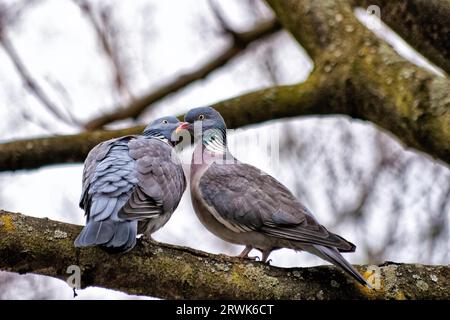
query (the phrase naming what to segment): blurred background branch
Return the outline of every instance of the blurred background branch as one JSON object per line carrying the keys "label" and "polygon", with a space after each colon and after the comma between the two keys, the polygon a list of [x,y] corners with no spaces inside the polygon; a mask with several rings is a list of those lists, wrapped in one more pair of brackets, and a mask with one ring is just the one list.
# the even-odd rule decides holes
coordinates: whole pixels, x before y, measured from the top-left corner
{"label": "blurred background branch", "polygon": [[222,67],[246,49],[249,45],[255,41],[260,40],[280,30],[278,22],[274,19],[260,23],[254,29],[244,32],[235,32],[225,26],[224,32],[231,35],[232,40],[229,46],[222,52],[193,71],[184,74],[178,77],[171,82],[163,86],[153,90],[141,97],[133,99],[129,105],[115,107],[113,111],[91,120],[85,124],[85,128],[91,130],[98,129],[109,123],[119,120],[130,118],[136,119],[154,103],[183,88],[194,82],[205,78],[212,72]]}
{"label": "blurred background branch", "polygon": [[113,42],[114,40],[113,28],[111,20],[111,10],[108,6],[103,5],[97,14],[88,0],[72,0],[79,7],[81,11],[92,26],[94,30],[102,49],[109,60],[114,74],[114,85],[117,91],[122,94],[124,99],[132,99],[131,91],[130,91],[126,82],[125,72],[119,58],[117,49]]}
{"label": "blurred background branch", "polygon": [[18,21],[23,13],[28,9],[37,4],[40,0],[34,0],[32,1],[21,1],[8,5],[0,2],[0,45],[10,60],[27,90],[57,119],[72,126],[78,126],[79,124],[77,120],[67,106],[63,106],[64,112],[52,101],[46,92],[39,83],[32,75],[9,38],[8,33],[8,28]]}
{"label": "blurred background branch", "polygon": [[16,50],[5,34],[0,34],[0,43],[5,52],[6,52],[21,78],[25,86],[35,97],[39,101],[45,106],[48,111],[61,121],[71,125],[78,125],[78,122],[68,108],[65,109],[66,113],[63,113],[51,100],[46,93],[35,79],[33,78],[23,62],[16,51]]}

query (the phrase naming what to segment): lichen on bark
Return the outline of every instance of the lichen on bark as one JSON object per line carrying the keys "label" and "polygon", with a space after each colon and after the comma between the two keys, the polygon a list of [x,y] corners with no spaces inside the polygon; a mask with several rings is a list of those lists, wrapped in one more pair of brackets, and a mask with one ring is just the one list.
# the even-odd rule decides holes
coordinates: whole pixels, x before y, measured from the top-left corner
{"label": "lichen on bark", "polygon": [[53,277],[63,280],[68,279],[67,268],[73,264],[81,268],[81,283],[83,287],[95,286],[113,289],[133,294],[176,299],[380,299],[450,299],[450,266],[431,266],[389,263],[379,266],[356,266],[359,271],[375,286],[376,290],[370,290],[360,285],[333,266],[322,266],[310,268],[279,268],[256,262],[247,261],[222,255],[215,255],[188,248],[152,242],[142,241],[130,252],[123,254],[109,254],[98,248],[75,249],[73,241],[82,227],[74,225],[42,218],[31,217],[16,213],[0,211],[0,269],[20,273],[33,273]]}

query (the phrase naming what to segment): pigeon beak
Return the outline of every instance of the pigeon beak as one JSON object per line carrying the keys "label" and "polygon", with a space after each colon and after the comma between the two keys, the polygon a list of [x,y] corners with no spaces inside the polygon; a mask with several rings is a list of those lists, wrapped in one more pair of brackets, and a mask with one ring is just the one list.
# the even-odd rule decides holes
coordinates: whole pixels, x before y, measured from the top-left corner
{"label": "pigeon beak", "polygon": [[175,131],[178,135],[182,130],[187,130],[189,129],[189,125],[191,125],[187,122],[181,122],[179,126],[178,126]]}

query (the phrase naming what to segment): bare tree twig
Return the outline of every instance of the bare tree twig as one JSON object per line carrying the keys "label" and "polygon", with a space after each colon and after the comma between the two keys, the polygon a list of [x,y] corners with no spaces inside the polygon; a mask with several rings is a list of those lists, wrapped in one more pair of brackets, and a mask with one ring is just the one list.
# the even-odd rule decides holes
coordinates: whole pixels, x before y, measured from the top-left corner
{"label": "bare tree twig", "polygon": [[21,78],[23,82],[26,87],[47,110],[52,114],[58,119],[70,125],[78,125],[75,119],[62,113],[60,109],[54,104],[36,80],[32,76],[25,65],[12,44],[7,37],[3,29],[3,32],[0,36],[0,44],[7,54]]}
{"label": "bare tree twig", "polygon": [[154,90],[143,96],[132,101],[128,106],[122,107],[117,107],[110,113],[105,114],[93,119],[85,124],[85,128],[89,130],[97,129],[102,127],[106,124],[119,120],[130,118],[135,119],[145,111],[152,104],[198,80],[205,78],[212,72],[228,63],[245,49],[249,45],[254,41],[259,40],[280,30],[280,26],[276,20],[271,20],[260,24],[251,31],[236,33],[233,37],[234,42],[227,47],[224,51],[201,66],[196,70],[180,76],[173,81]]}
{"label": "bare tree twig", "polygon": [[0,33],[4,33],[2,32],[7,28],[5,27],[10,27],[14,25],[18,21],[20,21],[20,18],[25,11],[43,0],[18,0],[12,4],[8,5],[4,2],[0,3]]}
{"label": "bare tree twig", "polygon": [[208,2],[211,9],[213,13],[221,28],[221,33],[225,34],[229,34],[233,37],[236,36],[236,32],[230,27],[222,13],[217,2],[218,1],[210,0]]}
{"label": "bare tree twig", "polygon": [[72,122],[78,124],[76,125],[80,127],[82,126],[80,122],[75,115],[72,109],[73,109],[73,104],[69,93],[62,83],[56,79],[52,79],[48,77],[46,79],[47,82],[52,88],[58,94],[61,99],[61,105],[64,109],[68,117]]}
{"label": "bare tree twig", "polygon": [[123,94],[127,98],[131,98],[131,93],[127,85],[124,71],[120,62],[117,50],[113,45],[111,35],[111,14],[107,8],[103,8],[100,13],[100,23],[98,20],[91,4],[85,0],[73,0],[75,4],[79,7],[81,11],[92,26],[104,52],[112,67],[114,75],[114,84],[118,91]]}

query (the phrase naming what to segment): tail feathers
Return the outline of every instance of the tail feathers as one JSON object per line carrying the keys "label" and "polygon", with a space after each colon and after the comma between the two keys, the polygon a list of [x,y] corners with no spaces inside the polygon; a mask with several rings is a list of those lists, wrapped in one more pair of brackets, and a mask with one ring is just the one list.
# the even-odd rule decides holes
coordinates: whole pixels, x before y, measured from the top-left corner
{"label": "tail feathers", "polygon": [[339,252],[355,252],[356,248],[356,246],[352,243],[340,236],[336,234],[333,234],[344,242],[342,243],[345,243],[345,247],[339,248],[337,248]]}
{"label": "tail feathers", "polygon": [[88,222],[74,242],[76,247],[100,246],[109,252],[119,252],[131,250],[136,245],[137,225],[137,221],[120,221],[104,220],[102,221],[90,221]]}
{"label": "tail feathers", "polygon": [[372,289],[372,287],[358,271],[341,255],[337,249],[323,246],[319,245],[313,245],[311,251],[314,254],[335,265],[341,268],[355,279],[361,284],[368,287],[368,288]]}

